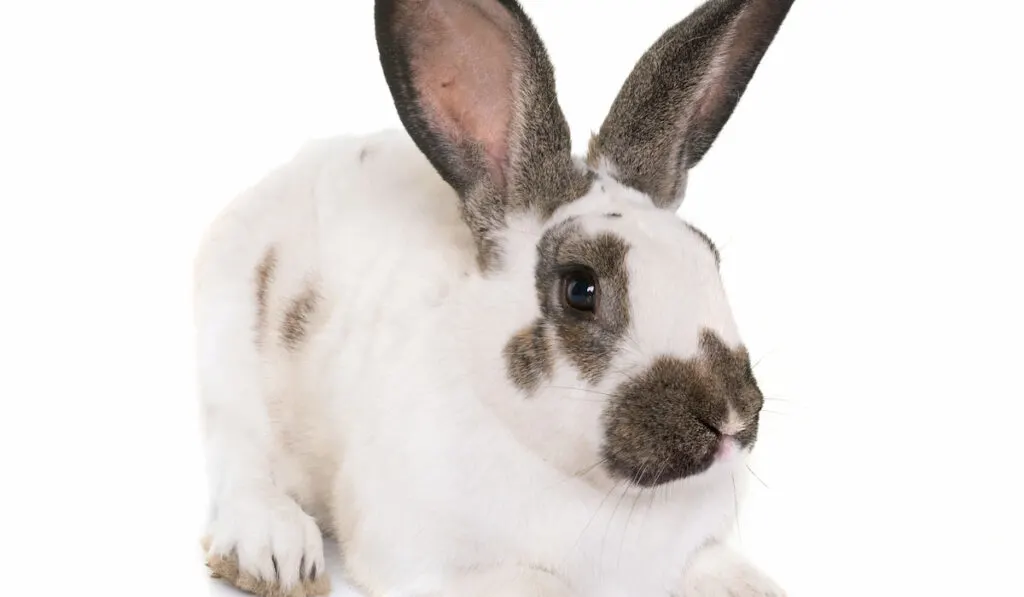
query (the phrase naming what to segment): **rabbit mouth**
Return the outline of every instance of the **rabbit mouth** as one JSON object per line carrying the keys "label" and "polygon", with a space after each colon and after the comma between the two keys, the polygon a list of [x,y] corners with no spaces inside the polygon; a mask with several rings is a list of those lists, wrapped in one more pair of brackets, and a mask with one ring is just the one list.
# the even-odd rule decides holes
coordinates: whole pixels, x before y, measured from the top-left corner
{"label": "rabbit mouth", "polygon": [[718,463],[730,461],[741,452],[749,450],[754,442],[753,434],[746,432],[742,435],[710,435],[696,427],[691,432],[690,441],[651,442],[630,451],[612,448],[609,441],[604,452],[605,469],[613,478],[626,481],[640,488],[651,488],[699,475]]}
{"label": "rabbit mouth", "polygon": [[757,437],[758,413],[764,400],[751,373],[746,351],[741,348],[730,350],[711,332],[704,332],[701,355],[690,359],[663,357],[656,359],[648,368],[621,384],[608,403],[603,414],[604,442],[601,450],[607,472],[613,477],[641,487],[653,487],[701,474],[718,462],[729,460],[740,452],[752,449]]}

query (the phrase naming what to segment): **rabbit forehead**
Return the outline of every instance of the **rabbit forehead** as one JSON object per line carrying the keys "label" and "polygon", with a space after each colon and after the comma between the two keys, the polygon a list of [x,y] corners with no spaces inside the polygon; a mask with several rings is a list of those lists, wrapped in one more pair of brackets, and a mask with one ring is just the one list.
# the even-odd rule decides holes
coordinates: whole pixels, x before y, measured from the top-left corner
{"label": "rabbit forehead", "polygon": [[[592,384],[601,384],[608,371],[647,365],[655,358],[667,356],[689,358],[699,354],[701,334],[712,331],[730,348],[740,344],[719,273],[717,251],[707,235],[672,212],[655,207],[645,195],[597,182],[589,193],[557,213],[546,226],[536,252],[535,275],[543,317],[529,333],[518,340],[520,348],[536,354],[557,352],[576,368],[583,379]],[[587,327],[563,316],[550,300],[557,268],[576,263],[593,268],[599,276],[602,295],[599,327]],[[555,341],[549,346],[543,340],[550,333]]]}
{"label": "rabbit forehead", "polygon": [[741,343],[720,273],[718,250],[707,234],[670,211],[640,206],[622,206],[621,211],[603,212],[575,216],[582,237],[596,238],[611,234],[629,249],[624,255],[623,278],[628,279],[629,332],[631,349],[638,352],[634,359],[642,362],[658,356],[692,357],[698,355],[701,335],[712,331],[728,348],[737,349]]}
{"label": "rabbit forehead", "polygon": [[645,359],[663,356],[691,358],[699,354],[701,336],[712,331],[729,349],[738,349],[741,343],[718,267],[717,252],[704,234],[694,227],[684,223],[670,237],[650,236],[642,233],[624,234],[632,248],[627,259],[630,276],[630,302],[634,311],[632,335],[639,351]]}

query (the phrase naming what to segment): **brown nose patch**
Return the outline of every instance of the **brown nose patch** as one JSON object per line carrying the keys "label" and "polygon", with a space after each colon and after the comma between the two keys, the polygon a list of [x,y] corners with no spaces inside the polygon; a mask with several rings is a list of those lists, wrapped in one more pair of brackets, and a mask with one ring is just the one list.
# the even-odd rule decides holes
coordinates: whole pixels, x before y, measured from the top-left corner
{"label": "brown nose patch", "polygon": [[[632,315],[629,299],[629,278],[626,259],[630,246],[622,237],[609,232],[588,234],[579,223],[578,217],[570,217],[546,231],[538,244],[534,279],[541,316],[513,336],[505,346],[504,354],[508,376],[517,387],[531,394],[553,372],[555,357],[561,357],[574,368],[585,382],[596,385],[607,372],[628,331]],[[597,281],[598,295],[596,306],[591,313],[579,313],[565,303],[563,280],[567,270],[582,267],[593,273]]]}
{"label": "brown nose patch", "polygon": [[763,399],[750,367],[747,351],[741,347],[731,351],[711,330],[701,334],[701,354],[686,360],[667,356],[657,358],[646,370],[623,383],[608,402],[603,417],[605,435],[602,452],[609,474],[642,486],[653,486],[701,473],[712,464],[720,439],[720,428],[727,422],[731,408],[743,424],[743,429],[734,437],[745,447],[753,446],[757,432],[757,418]]}

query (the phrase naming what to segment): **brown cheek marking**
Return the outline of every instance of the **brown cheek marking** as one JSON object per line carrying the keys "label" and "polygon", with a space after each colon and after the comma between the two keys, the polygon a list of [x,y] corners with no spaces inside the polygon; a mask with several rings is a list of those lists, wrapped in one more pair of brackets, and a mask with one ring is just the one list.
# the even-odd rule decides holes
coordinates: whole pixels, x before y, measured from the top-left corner
{"label": "brown cheek marking", "polygon": [[570,239],[562,248],[568,260],[586,263],[598,273],[601,287],[596,322],[582,322],[567,313],[558,318],[556,325],[563,349],[578,368],[583,378],[592,384],[597,384],[604,376],[628,329],[630,320],[630,307],[628,297],[629,284],[625,261],[629,246],[621,238],[609,233],[603,233],[593,238]]}
{"label": "brown cheek marking", "polygon": [[508,375],[517,387],[529,393],[534,392],[543,379],[549,379],[553,372],[553,363],[550,345],[546,337],[542,319],[538,321],[513,336],[507,344],[504,350]]}
{"label": "brown cheek marking", "polygon": [[255,325],[256,331],[256,343],[261,344],[267,322],[267,311],[269,287],[272,282],[277,263],[277,254],[274,247],[269,247],[255,269],[255,285],[256,319]]}
{"label": "brown cheek marking", "polygon": [[[570,219],[548,231],[538,246],[538,263],[536,273],[536,284],[543,317],[555,330],[559,348],[569,359],[588,383],[597,384],[605,374],[628,329],[631,318],[628,295],[629,283],[625,259],[630,246],[619,237],[610,233],[601,233],[591,237],[584,236],[576,220]],[[582,317],[568,309],[562,300],[558,266],[568,264],[581,264],[592,268],[599,276],[600,292],[598,308],[593,317]]]}
{"label": "brown cheek marking", "polygon": [[757,432],[757,415],[763,400],[752,374],[746,349],[729,350],[713,332],[704,331],[701,338],[702,354],[696,358],[684,360],[668,357],[657,358],[649,369],[627,381],[618,389],[604,413],[605,441],[602,451],[611,473],[618,478],[630,479],[641,486],[652,486],[700,473],[712,464],[718,441],[718,428],[727,420],[730,405],[747,425],[737,438],[745,447],[753,446]]}
{"label": "brown cheek marking", "polygon": [[319,295],[314,288],[310,287],[293,300],[289,308],[285,313],[281,323],[280,336],[283,345],[290,350],[296,350],[306,335],[310,317],[315,310],[319,299]]}

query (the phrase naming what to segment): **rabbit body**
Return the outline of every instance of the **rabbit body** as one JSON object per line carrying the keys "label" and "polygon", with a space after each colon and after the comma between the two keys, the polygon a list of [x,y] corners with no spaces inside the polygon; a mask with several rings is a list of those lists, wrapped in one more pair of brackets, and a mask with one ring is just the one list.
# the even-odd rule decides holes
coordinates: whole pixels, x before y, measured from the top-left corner
{"label": "rabbit body", "polygon": [[727,545],[746,480],[744,462],[755,444],[763,399],[729,307],[712,239],[676,216],[692,169],[725,123],[792,0],[710,0],[670,30],[641,58],[584,156],[574,156],[543,45],[528,18],[514,0],[376,0],[375,17],[381,64],[404,129],[315,141],[231,202],[209,227],[195,262],[195,304],[200,389],[211,503],[205,548],[212,573],[258,595],[299,597],[328,593],[322,534],[338,539],[349,581],[373,596],[760,597],[784,595],[775,583]]}
{"label": "rabbit body", "polygon": [[[248,422],[249,438],[220,437],[215,426],[209,439],[231,451],[246,450],[257,468],[226,454],[209,473],[221,496],[271,494],[270,504],[292,501],[340,541],[354,582],[370,587],[413,587],[433,577],[438,588],[464,568],[505,565],[508,554],[517,554],[516,566],[557,569],[587,595],[659,594],[659,588],[677,584],[689,555],[709,538],[720,537],[732,524],[739,474],[729,466],[697,484],[645,496],[619,485],[599,489],[568,471],[554,468],[517,438],[488,404],[523,400],[505,378],[501,347],[523,322],[536,317],[530,247],[524,247],[520,267],[509,270],[509,289],[521,289],[520,296],[491,296],[487,285],[475,283],[473,244],[452,192],[402,130],[360,137],[343,137],[314,143],[232,203],[212,225],[197,259],[197,308],[204,379],[222,383],[223,394],[211,384],[204,388],[208,425]],[[598,403],[567,399],[567,408],[595,417]],[[597,461],[588,450],[571,458],[581,472]],[[308,553],[305,539],[294,546],[314,562],[323,562],[318,544]],[[605,192],[593,200],[613,203]],[[464,537],[462,529],[477,529],[473,537]]]}

